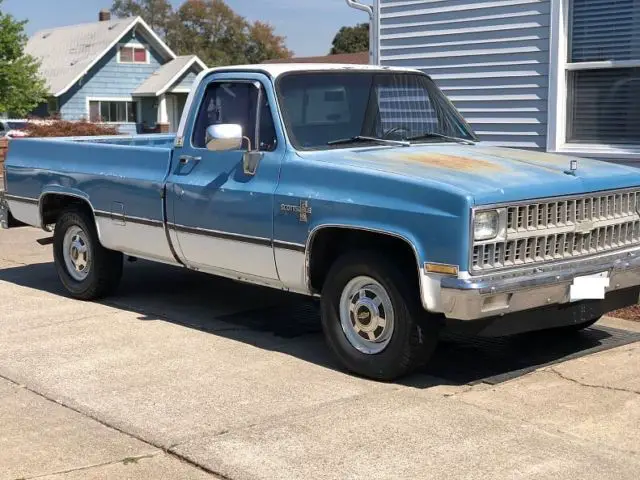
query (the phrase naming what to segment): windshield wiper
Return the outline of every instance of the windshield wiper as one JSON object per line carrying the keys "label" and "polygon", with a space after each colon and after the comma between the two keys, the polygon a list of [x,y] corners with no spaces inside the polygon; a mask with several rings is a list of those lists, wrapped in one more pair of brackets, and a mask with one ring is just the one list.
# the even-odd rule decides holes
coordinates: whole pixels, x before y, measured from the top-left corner
{"label": "windshield wiper", "polygon": [[393,140],[366,136],[358,135],[353,137],[341,139],[334,140],[326,143],[329,145],[343,145],[355,143],[366,142],[376,142],[378,143],[396,146],[403,146],[407,147],[411,146],[410,141],[403,141]]}
{"label": "windshield wiper", "polygon": [[449,141],[467,145],[474,145],[475,143],[474,141],[467,139],[456,137],[446,135],[433,132],[426,132],[421,134],[410,137],[409,136],[406,140],[410,142],[413,141],[422,140],[432,138],[436,138]]}

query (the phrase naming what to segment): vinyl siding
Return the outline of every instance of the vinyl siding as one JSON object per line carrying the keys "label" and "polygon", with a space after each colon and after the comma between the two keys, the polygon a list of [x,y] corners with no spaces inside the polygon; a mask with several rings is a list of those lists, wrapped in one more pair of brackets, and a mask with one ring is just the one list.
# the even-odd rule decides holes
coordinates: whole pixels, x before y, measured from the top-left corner
{"label": "vinyl siding", "polygon": [[429,74],[462,112],[483,141],[503,146],[544,149],[546,145],[550,18],[550,0],[505,0],[501,1],[465,0],[380,0],[380,61],[381,65],[419,68]]}
{"label": "vinyl siding", "polygon": [[[151,50],[149,64],[121,64],[117,62],[117,47],[114,47],[98,64],[91,69],[85,77],[60,98],[60,110],[62,118],[66,120],[76,121],[88,117],[87,104],[87,98],[129,98],[134,90],[165,62],[158,53]],[[125,133],[136,133],[136,124],[123,124],[119,129]],[[130,35],[123,39],[121,43],[140,43]]]}

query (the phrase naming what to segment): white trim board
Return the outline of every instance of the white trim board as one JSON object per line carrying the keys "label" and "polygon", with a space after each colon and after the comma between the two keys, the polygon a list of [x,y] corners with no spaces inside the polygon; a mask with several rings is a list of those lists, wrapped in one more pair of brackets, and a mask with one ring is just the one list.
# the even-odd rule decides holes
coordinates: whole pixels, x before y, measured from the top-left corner
{"label": "white trim board", "polygon": [[569,30],[570,0],[550,0],[550,52],[548,105],[547,124],[547,151],[552,152],[569,154],[590,157],[620,159],[635,159],[640,157],[640,145],[618,145],[571,143],[566,142],[568,79],[567,72],[571,70],[596,69],[618,67],[633,67],[640,66],[640,60],[620,62],[610,61],[598,62],[568,63]]}
{"label": "white trim board", "polygon": [[175,59],[177,56],[170,48],[149,26],[141,17],[135,17],[127,28],[123,30],[123,33],[118,37],[99,55],[78,75],[64,88],[53,95],[53,96],[58,97],[64,94],[69,90],[106,55],[116,46],[121,42],[122,38],[128,34],[131,30],[140,26],[145,30],[145,33],[155,41],[159,49],[165,53],[171,60]]}

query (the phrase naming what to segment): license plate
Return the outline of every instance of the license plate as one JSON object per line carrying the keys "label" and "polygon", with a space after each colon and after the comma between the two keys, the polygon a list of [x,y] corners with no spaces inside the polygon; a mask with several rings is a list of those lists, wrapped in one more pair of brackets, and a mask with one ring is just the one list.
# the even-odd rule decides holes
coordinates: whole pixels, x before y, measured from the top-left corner
{"label": "license plate", "polygon": [[575,277],[570,289],[570,301],[573,302],[584,300],[597,299],[604,299],[606,291],[610,284],[609,272],[603,272],[597,274],[579,277]]}

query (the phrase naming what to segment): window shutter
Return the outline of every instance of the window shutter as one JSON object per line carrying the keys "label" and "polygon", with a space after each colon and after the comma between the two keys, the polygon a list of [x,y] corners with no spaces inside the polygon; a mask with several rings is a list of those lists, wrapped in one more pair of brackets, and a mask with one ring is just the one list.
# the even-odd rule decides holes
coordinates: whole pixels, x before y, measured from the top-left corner
{"label": "window shutter", "polygon": [[640,0],[573,0],[571,12],[571,41],[569,63],[615,60],[619,61],[640,60]]}

